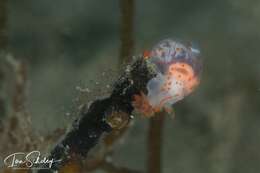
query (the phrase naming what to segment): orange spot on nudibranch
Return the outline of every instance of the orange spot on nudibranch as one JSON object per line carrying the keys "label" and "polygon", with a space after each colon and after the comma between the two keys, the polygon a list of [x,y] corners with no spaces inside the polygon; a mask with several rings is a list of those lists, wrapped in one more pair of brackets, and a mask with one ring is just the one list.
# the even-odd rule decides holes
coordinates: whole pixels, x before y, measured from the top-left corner
{"label": "orange spot on nudibranch", "polygon": [[165,103],[169,100],[172,99],[172,96],[169,96],[164,98],[160,101],[159,106],[159,107],[163,107],[164,103]]}
{"label": "orange spot on nudibranch", "polygon": [[181,48],[176,48],[176,50],[177,52],[181,50]]}
{"label": "orange spot on nudibranch", "polygon": [[[193,68],[188,64],[187,63],[179,62],[180,63],[175,63],[169,66],[169,72],[171,72],[171,76],[176,78],[177,79],[181,82],[184,83],[184,89],[185,89],[189,92],[190,92],[198,85],[199,81],[197,77],[198,76],[195,76]],[[178,82],[175,83],[178,84]]]}

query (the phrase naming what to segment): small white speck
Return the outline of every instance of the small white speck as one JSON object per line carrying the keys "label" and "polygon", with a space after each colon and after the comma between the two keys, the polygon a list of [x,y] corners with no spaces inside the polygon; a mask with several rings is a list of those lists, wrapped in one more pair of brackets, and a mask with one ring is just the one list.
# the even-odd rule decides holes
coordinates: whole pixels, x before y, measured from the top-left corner
{"label": "small white speck", "polygon": [[112,158],[110,156],[106,156],[108,157],[105,157],[105,160],[110,163],[112,162]]}
{"label": "small white speck", "polygon": [[81,88],[80,86],[76,86],[76,90],[77,90],[81,92],[88,92],[89,93],[90,92],[89,88]]}

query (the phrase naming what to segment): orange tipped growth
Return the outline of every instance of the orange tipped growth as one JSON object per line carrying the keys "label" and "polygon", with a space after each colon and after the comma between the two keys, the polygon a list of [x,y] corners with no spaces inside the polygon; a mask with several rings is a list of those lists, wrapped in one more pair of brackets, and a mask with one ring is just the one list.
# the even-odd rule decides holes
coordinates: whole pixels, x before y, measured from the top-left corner
{"label": "orange tipped growth", "polygon": [[143,57],[144,59],[148,59],[150,56],[150,51],[146,50],[143,52]]}
{"label": "orange tipped growth", "polygon": [[139,95],[134,95],[133,101],[134,99],[133,103],[132,103],[136,110],[141,113],[146,117],[150,117],[154,115],[154,113],[158,112],[161,110],[158,108],[154,108],[150,105],[149,100],[148,100],[146,95],[145,94],[141,92],[141,94]]}

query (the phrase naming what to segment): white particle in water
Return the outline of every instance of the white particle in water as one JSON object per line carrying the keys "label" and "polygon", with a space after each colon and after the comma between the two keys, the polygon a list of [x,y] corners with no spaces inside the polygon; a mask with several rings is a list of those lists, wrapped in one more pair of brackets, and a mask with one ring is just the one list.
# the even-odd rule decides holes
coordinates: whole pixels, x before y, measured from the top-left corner
{"label": "white particle in water", "polygon": [[76,86],[76,90],[77,90],[81,92],[88,92],[89,93],[90,92],[89,88],[81,88],[80,86]]}
{"label": "white particle in water", "polygon": [[108,163],[111,163],[112,162],[112,158],[110,156],[106,156],[105,159]]}

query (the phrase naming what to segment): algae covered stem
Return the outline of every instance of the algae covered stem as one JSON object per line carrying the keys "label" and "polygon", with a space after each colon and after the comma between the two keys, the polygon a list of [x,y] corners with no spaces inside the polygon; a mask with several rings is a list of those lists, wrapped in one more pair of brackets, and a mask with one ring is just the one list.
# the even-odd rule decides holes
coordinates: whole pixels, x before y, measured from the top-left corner
{"label": "algae covered stem", "polygon": [[[56,162],[52,167],[52,170],[58,170],[62,168],[67,162],[75,157],[86,157],[90,149],[96,145],[100,137],[104,132],[108,132],[114,129],[118,129],[127,124],[127,123],[131,118],[131,114],[134,109],[132,105],[133,100],[133,96],[139,94],[142,92],[147,93],[146,85],[149,80],[154,77],[155,74],[151,71],[149,69],[146,62],[142,57],[135,62],[131,65],[131,69],[123,74],[118,81],[114,86],[114,89],[110,97],[94,101],[89,107],[83,108],[80,119],[75,121],[72,129],[64,138],[60,143],[56,145],[52,151],[50,157],[56,160],[61,160],[60,162]],[[42,173],[51,170],[46,170],[42,169],[44,170],[38,171]],[[118,122],[118,116],[122,120]]]}

